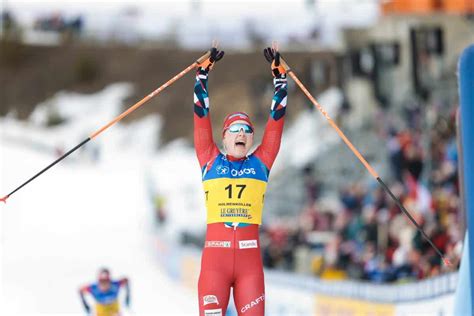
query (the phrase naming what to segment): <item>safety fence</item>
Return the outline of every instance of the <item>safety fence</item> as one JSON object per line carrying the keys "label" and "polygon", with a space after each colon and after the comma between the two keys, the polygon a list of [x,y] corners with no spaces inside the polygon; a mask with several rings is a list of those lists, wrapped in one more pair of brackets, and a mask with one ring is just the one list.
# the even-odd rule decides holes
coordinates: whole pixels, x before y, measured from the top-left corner
{"label": "safety fence", "polygon": [[[432,315],[451,315],[453,311],[454,292],[458,281],[458,272],[451,273],[420,281],[401,284],[375,284],[366,282],[350,281],[324,281],[311,276],[272,270],[265,270],[266,290],[266,312],[270,315],[407,315],[415,314]],[[169,276],[189,288],[196,290],[200,267],[200,249],[180,245],[157,237],[157,251],[159,262],[166,270]],[[226,315],[234,315],[235,311],[230,310]]]}

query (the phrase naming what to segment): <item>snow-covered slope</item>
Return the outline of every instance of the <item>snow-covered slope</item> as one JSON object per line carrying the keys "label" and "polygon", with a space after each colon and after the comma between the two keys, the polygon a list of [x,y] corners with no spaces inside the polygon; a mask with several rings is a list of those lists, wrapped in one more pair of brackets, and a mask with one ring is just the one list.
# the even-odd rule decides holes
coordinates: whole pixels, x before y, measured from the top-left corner
{"label": "snow-covered slope", "polygon": [[[150,156],[156,139],[159,120],[155,118],[149,118],[126,127],[118,125],[105,133],[98,143],[99,151],[98,160],[91,159],[86,147],[84,151],[75,153],[10,197],[6,205],[1,204],[1,227],[2,297],[0,307],[0,315],[29,314],[83,314],[77,291],[80,285],[94,281],[98,267],[108,266],[116,277],[127,276],[131,279],[133,311],[139,315],[156,314],[195,314],[197,303],[193,291],[171,281],[156,261],[153,240],[153,215],[146,183],[146,161]],[[116,115],[120,108],[120,101],[130,88],[126,85],[110,87],[95,95],[81,96],[63,93],[48,101],[49,105],[57,107],[69,122],[50,130],[41,127],[42,116],[40,108],[33,116],[33,123],[20,123],[11,118],[0,119],[0,178],[0,191],[3,196],[54,160],[57,145],[68,149],[74,146],[78,140],[86,137],[92,125],[99,128],[98,119],[104,123]]]}

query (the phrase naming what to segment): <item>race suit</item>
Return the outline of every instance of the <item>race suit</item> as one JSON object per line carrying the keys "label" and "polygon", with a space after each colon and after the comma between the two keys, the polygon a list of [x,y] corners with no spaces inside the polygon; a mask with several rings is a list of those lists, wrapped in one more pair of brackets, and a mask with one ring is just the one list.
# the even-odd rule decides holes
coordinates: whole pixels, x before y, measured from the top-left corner
{"label": "race suit", "polygon": [[221,153],[213,140],[209,108],[209,101],[207,85],[208,73],[200,68],[197,74],[194,89],[194,139],[196,152],[202,172],[202,178],[205,195],[207,212],[207,233],[201,263],[201,269],[198,286],[200,316],[225,315],[232,286],[235,305],[239,315],[264,315],[265,295],[263,270],[258,230],[261,223],[265,192],[270,170],[279,150],[283,128],[287,97],[287,85],[286,78],[274,78],[275,89],[269,116],[265,129],[261,145],[251,154],[244,158],[238,159]]}
{"label": "race suit", "polygon": [[121,315],[120,310],[118,299],[121,286],[126,285],[124,280],[119,281],[111,281],[110,288],[106,291],[102,291],[97,283],[94,283],[81,289],[81,292],[86,292],[92,295],[92,296],[96,302],[95,307],[95,316],[117,316]]}

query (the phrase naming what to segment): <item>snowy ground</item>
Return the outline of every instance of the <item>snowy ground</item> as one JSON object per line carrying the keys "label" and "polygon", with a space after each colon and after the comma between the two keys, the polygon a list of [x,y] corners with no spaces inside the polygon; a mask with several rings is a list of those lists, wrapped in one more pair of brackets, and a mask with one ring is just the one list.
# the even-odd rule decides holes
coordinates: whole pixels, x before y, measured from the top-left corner
{"label": "snowy ground", "polygon": [[[144,156],[153,138],[139,137],[144,150],[139,150],[139,144],[130,144],[127,150],[119,150],[133,133],[140,133],[140,125],[158,125],[148,119],[132,128],[133,132],[123,133],[123,127],[117,125],[114,132],[104,136],[98,143],[108,144],[102,148],[101,158],[97,163],[93,163],[86,151],[76,153],[13,195],[6,205],[0,205],[1,213],[2,296],[0,307],[0,315],[29,314],[83,314],[77,291],[80,285],[94,281],[98,267],[109,266],[114,277],[129,276],[132,288],[132,308],[136,315],[155,314],[195,314],[197,304],[194,292],[171,281],[158,264],[154,255],[153,240],[153,216],[146,186]],[[99,120],[114,116],[126,86],[115,86],[96,95],[87,97],[68,94],[63,94],[54,100],[64,110],[68,108],[64,104],[82,102],[84,113],[64,113],[68,118],[75,118],[72,122],[51,130],[39,127],[41,115],[36,112],[36,124],[23,124],[11,119],[3,119],[0,123],[1,174],[0,194],[4,195],[47,165],[55,159],[54,148],[59,144],[69,149],[77,143],[77,137],[83,137],[89,127],[97,118],[90,115],[86,105],[93,105]]]}
{"label": "snowy ground", "polygon": [[[78,286],[93,280],[98,266],[108,266],[116,276],[128,275],[132,283],[133,309],[141,315],[145,313],[156,314],[176,312],[193,314],[195,303],[193,294],[170,281],[154,260],[150,226],[151,220],[150,208],[144,195],[143,178],[139,169],[118,170],[113,167],[74,166],[62,165],[13,197],[3,209],[3,283],[5,316],[17,313],[81,313],[81,308],[77,294]],[[4,168],[5,184],[12,183],[11,179],[24,178],[42,166],[48,157],[39,157],[21,171]],[[25,154],[31,158],[36,155],[17,146],[2,143],[6,148],[4,166],[12,165],[17,161],[24,161]]]}

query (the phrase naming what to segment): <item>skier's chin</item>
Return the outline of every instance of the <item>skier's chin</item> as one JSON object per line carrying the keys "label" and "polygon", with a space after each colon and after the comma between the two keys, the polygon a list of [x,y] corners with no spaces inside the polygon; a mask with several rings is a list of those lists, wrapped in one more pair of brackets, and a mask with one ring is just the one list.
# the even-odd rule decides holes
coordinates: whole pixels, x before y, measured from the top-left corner
{"label": "skier's chin", "polygon": [[238,159],[243,158],[246,156],[247,152],[247,150],[245,146],[239,145],[235,145],[233,149],[233,153],[231,155],[236,158]]}

